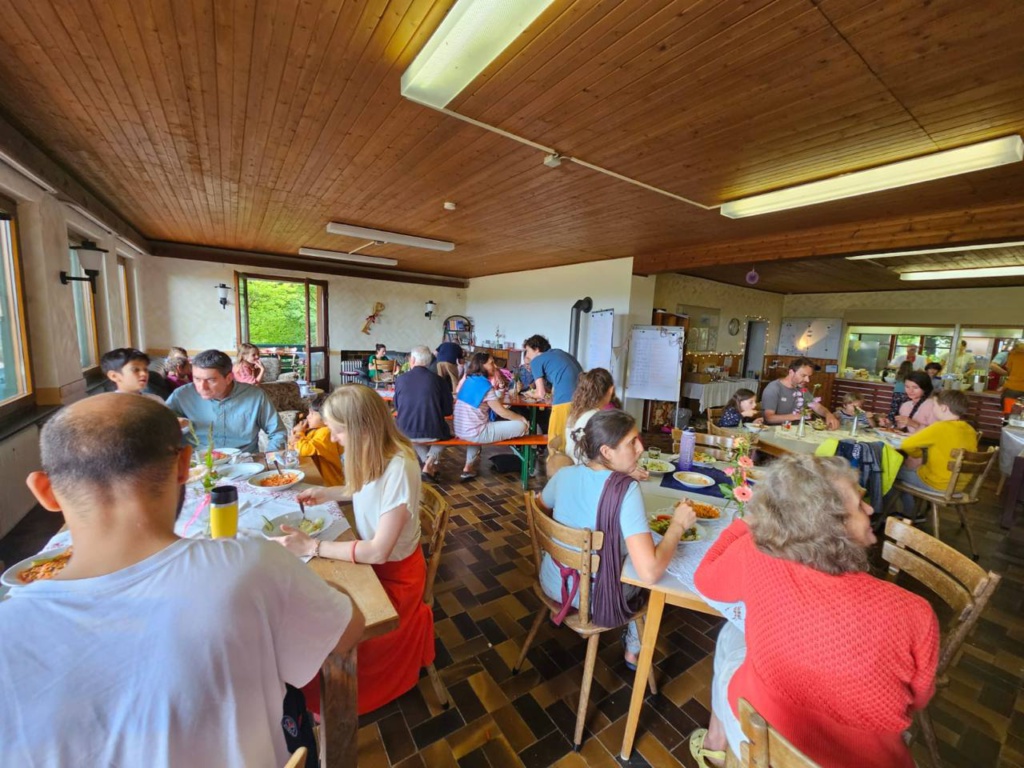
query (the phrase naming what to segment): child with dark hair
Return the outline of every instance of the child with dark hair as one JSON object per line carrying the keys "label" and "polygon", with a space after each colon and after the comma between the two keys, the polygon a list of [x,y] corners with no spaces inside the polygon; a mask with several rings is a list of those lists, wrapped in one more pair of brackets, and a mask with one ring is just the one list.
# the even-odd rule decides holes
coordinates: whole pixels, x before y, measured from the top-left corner
{"label": "child with dark hair", "polygon": [[756,406],[756,394],[749,389],[741,388],[735,392],[730,400],[723,409],[718,421],[717,426],[726,428],[737,427],[744,423],[752,423],[759,424],[763,423],[763,419],[758,417]]}
{"label": "child with dark hair", "polygon": [[301,456],[309,456],[317,467],[326,486],[344,486],[345,482],[341,456],[343,449],[331,439],[331,432],[321,416],[321,411],[327,397],[327,393],[321,393],[312,400],[305,418],[297,422],[291,433],[293,446]]}
{"label": "child with dark hair", "polygon": [[107,379],[113,383],[117,393],[142,395],[163,404],[163,399],[154,394],[144,392],[149,381],[150,373],[148,366],[151,359],[143,352],[134,348],[118,348],[105,353],[100,360],[100,366]]}

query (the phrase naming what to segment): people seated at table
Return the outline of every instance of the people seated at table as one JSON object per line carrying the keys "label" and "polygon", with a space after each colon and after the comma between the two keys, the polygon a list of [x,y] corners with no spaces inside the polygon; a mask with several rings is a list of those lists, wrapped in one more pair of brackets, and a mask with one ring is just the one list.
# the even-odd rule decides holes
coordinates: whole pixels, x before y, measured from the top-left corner
{"label": "people seated at table", "polygon": [[[941,390],[931,398],[933,422],[901,440],[900,449],[908,455],[897,476],[897,480],[917,488],[935,492],[944,492],[949,483],[952,474],[948,467],[951,457],[951,451],[958,448],[973,452],[978,450],[978,433],[972,426],[963,420],[970,408],[970,402],[966,394],[958,390]],[[907,517],[913,517],[913,497],[906,492],[902,498],[904,513]]]}
{"label": "people seated at table", "polygon": [[199,440],[206,441],[212,424],[214,445],[218,448],[236,448],[246,452],[258,452],[260,430],[267,435],[267,450],[281,450],[287,446],[287,431],[266,394],[258,387],[234,381],[231,360],[224,352],[213,349],[198,353],[193,359],[193,385],[175,389],[166,404],[182,417],[189,419]]}
{"label": "people seated at table", "polygon": [[359,384],[346,384],[335,390],[326,401],[322,412],[334,440],[346,451],[346,487],[316,487],[299,493],[297,499],[312,505],[351,498],[357,539],[352,541],[320,542],[295,529],[283,528],[288,533],[278,541],[301,557],[310,555],[371,565],[400,618],[397,630],[361,643],[358,648],[358,710],[361,715],[387,704],[415,686],[421,669],[433,662],[435,653],[432,611],[423,601],[427,567],[420,546],[420,467],[410,441],[400,433],[383,400],[374,390]]}
{"label": "people seated at table", "polygon": [[784,424],[788,422],[800,420],[802,408],[807,408],[824,418],[829,429],[837,429],[840,421],[806,388],[815,369],[815,364],[807,358],[799,357],[790,362],[786,376],[771,382],[765,387],[761,398],[765,424]]}
{"label": "people seated at table", "polygon": [[731,428],[738,427],[746,423],[761,424],[764,420],[758,415],[756,399],[756,393],[748,389],[742,388],[736,391],[724,407],[717,423],[718,427]]}
{"label": "people seated at table", "polygon": [[345,484],[342,462],[343,449],[333,441],[330,430],[322,418],[322,409],[327,397],[326,393],[320,393],[310,401],[306,416],[295,424],[291,432],[291,444],[301,457],[306,456],[310,457],[317,469],[324,484],[328,486],[341,486]]}
{"label": "people seated at table", "polygon": [[265,369],[260,359],[260,349],[254,345],[247,343],[243,343],[239,345],[237,360],[232,370],[235,381],[250,384],[261,384],[265,375]]}
{"label": "people seated at table", "polygon": [[177,388],[192,383],[191,362],[186,350],[180,347],[171,347],[163,364],[164,376],[172,391]]}
{"label": "people seated at table", "polygon": [[163,404],[165,400],[156,394],[146,391],[151,375],[148,367],[150,362],[148,355],[138,349],[130,348],[118,348],[101,355],[100,366],[107,379],[114,386],[117,393],[139,395],[152,399]]}
{"label": "people seated at table", "polygon": [[748,517],[736,520],[718,537],[696,570],[695,588],[729,618],[717,637],[711,695],[712,713],[710,728],[691,733],[690,752],[699,761],[720,766],[726,747],[738,756],[743,735],[737,717],[739,699],[744,697],[769,724],[816,764],[838,768],[889,767],[911,768],[915,765],[902,737],[915,711],[926,706],[933,693],[939,642],[938,619],[925,599],[868,573],[867,548],[876,542],[856,474],[844,459],[792,454],[769,465],[746,507]]}
{"label": "people seated at table", "polygon": [[441,446],[427,446],[422,444],[451,438],[451,433],[446,417],[453,415],[453,397],[449,379],[432,373],[428,367],[431,360],[430,350],[423,345],[412,348],[409,360],[410,370],[396,379],[392,404],[397,413],[396,420],[398,428],[411,442],[422,464],[422,478],[437,482],[440,472],[439,464],[445,449]]}
{"label": "people seated at table", "polygon": [[582,435],[582,430],[594,415],[609,406],[615,393],[615,385],[610,372],[603,368],[595,368],[581,374],[578,379],[576,390],[571,401],[565,429],[564,452],[576,465],[586,462],[577,451],[577,435]]}
{"label": "people seated at table", "polygon": [[878,417],[873,413],[864,410],[864,399],[861,394],[854,392],[849,392],[844,395],[841,407],[837,412],[841,427],[850,427],[855,420],[858,427],[877,427]]}
{"label": "people seated at table", "polygon": [[461,378],[459,367],[466,355],[461,345],[452,341],[444,341],[435,349],[437,374],[448,379],[451,391],[454,392]]}
{"label": "people seated at table", "polygon": [[909,374],[904,382],[906,399],[900,406],[893,421],[896,427],[902,431],[911,434],[927,426],[935,421],[934,410],[934,402],[930,399],[933,391],[931,377],[924,372],[914,371]]}
{"label": "people seated at table", "polygon": [[43,428],[40,441],[42,470],[29,475],[28,485],[43,508],[63,515],[73,540],[73,553],[66,567],[53,578],[14,588],[0,608],[0,676],[6,692],[0,699],[0,761],[1,765],[106,766],[283,766],[288,759],[281,719],[286,682],[300,687],[313,678],[331,651],[348,652],[362,634],[363,616],[348,598],[276,544],[253,537],[210,540],[180,538],[173,532],[189,470],[191,448],[182,446],[180,427],[170,410],[147,399],[106,394],[76,402],[55,414]]}
{"label": "people seated at table", "polygon": [[368,357],[367,374],[372,383],[376,380],[378,371],[377,366],[377,361],[386,360],[390,360],[386,345],[381,343],[377,343],[373,354]]}
{"label": "people seated at table", "polygon": [[[592,415],[578,437],[578,450],[585,463],[561,469],[545,486],[542,493],[543,505],[552,510],[554,519],[564,525],[603,531],[605,535],[600,567],[592,596],[593,603],[608,599],[608,590],[620,590],[622,598],[634,612],[642,603],[646,590],[619,582],[622,565],[628,553],[641,580],[652,584],[661,578],[676,552],[683,532],[694,524],[696,516],[692,507],[683,500],[674,506],[671,523],[657,546],[652,537],[639,485],[630,475],[638,469],[637,462],[644,449],[633,417],[621,410],[602,410]],[[559,567],[546,554],[541,564],[540,581],[545,593],[556,599],[563,599],[563,581]],[[625,660],[634,669],[641,641],[632,622],[624,635]],[[578,596],[573,605],[578,607]]]}
{"label": "people seated at table", "polygon": [[544,398],[547,394],[549,386],[551,390],[551,407],[547,434],[549,445],[557,437],[564,439],[565,428],[572,400],[582,368],[576,358],[562,350],[552,348],[545,336],[535,335],[526,339],[523,344],[525,360],[529,363],[534,380],[533,385],[539,398]]}
{"label": "people seated at table", "polygon": [[942,388],[943,384],[942,375],[942,364],[937,362],[930,362],[925,368],[925,372],[931,377],[933,385],[933,389],[937,390]]}
{"label": "people seated at table", "polygon": [[[519,437],[527,433],[530,424],[526,417],[513,412],[503,404],[491,381],[496,369],[493,359],[488,353],[477,352],[471,356],[454,407],[454,431],[457,438],[479,444],[488,444]],[[467,448],[465,465],[459,479],[463,482],[470,481],[477,476],[480,448],[475,445]]]}

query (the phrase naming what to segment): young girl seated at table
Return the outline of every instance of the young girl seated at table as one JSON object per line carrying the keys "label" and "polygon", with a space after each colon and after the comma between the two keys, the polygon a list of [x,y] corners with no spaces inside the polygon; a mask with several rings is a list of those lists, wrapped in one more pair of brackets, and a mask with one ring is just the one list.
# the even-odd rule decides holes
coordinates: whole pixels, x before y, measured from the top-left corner
{"label": "young girl seated at table", "polygon": [[336,389],[326,400],[321,412],[334,441],[346,451],[346,487],[312,487],[298,494],[297,500],[313,505],[351,499],[357,536],[355,541],[321,541],[291,527],[281,527],[286,535],[276,540],[295,554],[371,564],[399,617],[398,629],[358,644],[358,712],[363,715],[392,701],[416,686],[421,668],[433,663],[435,653],[432,611],[423,601],[427,567],[420,546],[420,465],[411,443],[398,429],[384,401],[375,390],[361,384],[347,384]]}
{"label": "young girl seated at table", "polygon": [[759,417],[756,406],[756,394],[751,390],[741,388],[735,392],[730,400],[724,408],[719,418],[717,426],[726,428],[737,427],[745,423],[751,423],[759,425],[763,423],[763,418]]}
{"label": "young girl seated at table", "polygon": [[249,384],[261,384],[266,371],[260,360],[260,350],[254,345],[247,343],[241,343],[239,347],[237,359],[232,371],[234,380]]}
{"label": "young girl seated at table", "polygon": [[192,367],[186,349],[179,347],[171,347],[163,364],[164,378],[173,389],[192,383]]}
{"label": "young girl seated at table", "polygon": [[844,396],[842,405],[838,411],[841,426],[849,426],[855,419],[859,427],[875,427],[886,420],[873,413],[867,412],[863,409],[864,400],[860,394],[853,392],[848,392]]}
{"label": "young girl seated at table", "polygon": [[324,422],[321,411],[327,398],[326,393],[321,393],[312,400],[306,417],[298,421],[291,431],[291,446],[298,451],[299,456],[309,456],[317,467],[324,484],[328,486],[343,486],[345,483],[341,457],[344,450],[332,440],[330,428]]}

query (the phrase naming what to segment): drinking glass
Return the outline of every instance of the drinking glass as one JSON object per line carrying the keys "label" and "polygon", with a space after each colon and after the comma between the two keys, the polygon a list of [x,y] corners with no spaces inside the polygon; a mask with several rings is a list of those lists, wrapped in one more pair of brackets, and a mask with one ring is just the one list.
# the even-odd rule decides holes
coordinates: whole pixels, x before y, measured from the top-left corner
{"label": "drinking glass", "polygon": [[648,457],[653,460],[654,459],[660,459],[662,453],[660,448],[656,447],[649,447],[647,451]]}

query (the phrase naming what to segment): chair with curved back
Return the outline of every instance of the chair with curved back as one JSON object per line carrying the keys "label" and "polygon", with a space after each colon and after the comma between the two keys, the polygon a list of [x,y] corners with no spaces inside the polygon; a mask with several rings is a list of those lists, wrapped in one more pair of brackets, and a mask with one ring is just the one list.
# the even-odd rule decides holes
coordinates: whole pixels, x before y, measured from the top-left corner
{"label": "chair with curved back", "polygon": [[[739,765],[751,768],[815,768],[819,766],[793,745],[769,724],[765,720],[746,699],[741,698],[738,703],[741,728],[746,739],[741,745],[742,756]],[[735,766],[737,762],[727,759],[726,766]]]}
{"label": "chair with curved back", "polygon": [[398,365],[395,360],[370,358],[370,369],[376,373],[373,379],[375,388],[379,388],[384,385],[393,385],[397,372]]}
{"label": "chair with curved back", "polygon": [[[582,637],[587,638],[587,648],[578,707],[573,747],[578,751],[581,745],[600,634],[616,628],[597,625],[592,622],[590,614],[590,600],[592,580],[601,565],[600,554],[604,541],[604,534],[599,531],[569,527],[557,522],[541,507],[535,491],[524,494],[532,545],[536,578],[533,588],[542,605],[524,642],[519,657],[511,672],[517,674],[545,617],[557,615],[562,609],[561,603],[545,593],[540,583],[541,562],[544,553],[566,566],[579,572],[579,609],[567,615],[563,623]],[[636,622],[639,635],[643,635],[642,617],[646,611],[646,606],[629,619]],[[651,692],[657,694],[657,689],[652,668],[649,683]]]}
{"label": "chair with curved back", "polygon": [[935,538],[939,540],[939,507],[954,507],[959,515],[962,528],[966,529],[969,546],[973,557],[977,561],[978,555],[970,526],[964,511],[966,507],[978,503],[981,487],[992,467],[996,465],[999,450],[997,447],[985,452],[972,452],[954,448],[947,466],[951,474],[950,480],[944,490],[926,490],[898,481],[894,484],[894,488],[901,493],[907,493],[930,504],[932,533]]}
{"label": "chair with curved back", "polygon": [[[889,577],[895,582],[903,572],[926,587],[951,608],[952,616],[942,629],[940,650],[935,679],[936,693],[949,685],[947,673],[959,655],[964,642],[978,621],[1001,579],[999,574],[985,570],[956,550],[913,526],[910,521],[890,516],[886,523],[882,557],[889,565]],[[941,765],[936,737],[926,708],[914,715],[923,735],[934,766]]]}
{"label": "chair with curved back", "polygon": [[715,429],[725,407],[717,407],[713,408],[709,407],[706,412],[707,423],[706,424],[706,430],[708,434],[716,434]]}
{"label": "chair with curved back", "polygon": [[[421,489],[421,498],[419,510],[419,516],[424,543],[427,568],[423,600],[432,609],[434,601],[434,583],[438,569],[451,513],[451,507],[434,488],[424,485]],[[436,669],[435,664],[430,664],[427,669],[428,675],[439,701],[444,709],[448,709],[453,702]]]}

